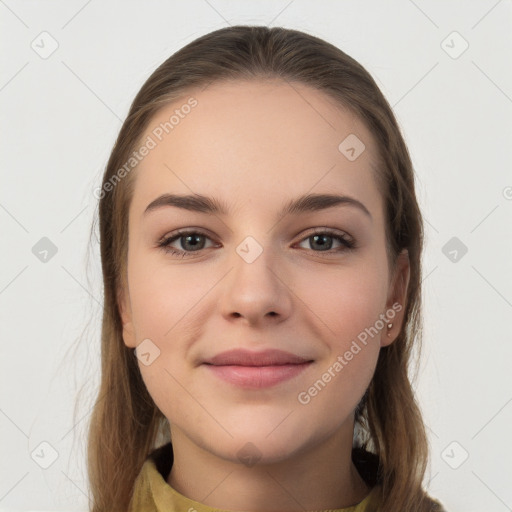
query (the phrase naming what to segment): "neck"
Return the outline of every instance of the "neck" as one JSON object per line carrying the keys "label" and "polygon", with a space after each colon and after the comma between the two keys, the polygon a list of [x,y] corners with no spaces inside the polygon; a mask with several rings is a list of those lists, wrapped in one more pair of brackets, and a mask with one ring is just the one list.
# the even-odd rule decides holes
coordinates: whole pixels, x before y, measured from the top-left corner
{"label": "neck", "polygon": [[318,445],[280,462],[265,464],[261,462],[251,467],[219,457],[193,443],[183,432],[174,426],[172,428],[172,438],[174,457],[173,465],[167,481],[180,494],[210,507],[233,510],[294,512],[307,510],[336,509],[354,506],[365,498],[370,489],[359,474],[351,459],[353,432],[353,422]]}

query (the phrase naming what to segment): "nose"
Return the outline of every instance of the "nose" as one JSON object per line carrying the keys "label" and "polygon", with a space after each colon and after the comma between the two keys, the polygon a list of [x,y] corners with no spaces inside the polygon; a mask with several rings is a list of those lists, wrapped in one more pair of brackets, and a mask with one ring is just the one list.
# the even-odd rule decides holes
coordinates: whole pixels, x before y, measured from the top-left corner
{"label": "nose", "polygon": [[234,267],[227,277],[221,300],[222,315],[229,321],[241,322],[253,326],[261,326],[280,323],[289,317],[292,305],[292,292],[287,278],[283,271],[283,266],[275,253],[268,248],[261,247],[262,251],[254,260],[245,257],[243,249],[233,254],[229,264]]}

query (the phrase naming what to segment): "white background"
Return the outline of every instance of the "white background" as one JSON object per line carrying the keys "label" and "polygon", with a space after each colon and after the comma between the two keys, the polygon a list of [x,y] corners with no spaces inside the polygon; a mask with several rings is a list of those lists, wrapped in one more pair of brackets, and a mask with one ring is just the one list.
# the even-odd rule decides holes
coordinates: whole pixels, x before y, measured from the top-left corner
{"label": "white background", "polygon": [[[151,72],[172,53],[200,35],[225,26],[239,24],[267,24],[299,29],[328,40],[362,63],[375,78],[396,112],[415,164],[419,199],[427,222],[424,267],[425,333],[423,364],[417,380],[417,391],[427,424],[431,446],[431,463],[425,485],[451,511],[512,511],[512,378],[512,171],[512,8],[510,0],[454,1],[230,1],[226,0],[160,1],[0,1],[0,6],[1,59],[0,100],[2,111],[0,212],[2,253],[0,281],[1,346],[0,363],[0,510],[86,510],[85,429],[99,377],[99,333],[102,293],[97,239],[88,235],[98,206],[92,192],[99,184],[111,147],[134,95]],[[42,263],[31,250],[42,237],[50,238],[58,252]],[[444,245],[455,236],[469,249],[454,263],[443,252]],[[48,457],[51,452],[45,441],[58,452],[58,459],[44,470],[33,459]],[[50,49],[53,39],[59,44],[55,52],[44,59],[31,47]],[[82,387],[81,399],[73,416],[74,404]]]}

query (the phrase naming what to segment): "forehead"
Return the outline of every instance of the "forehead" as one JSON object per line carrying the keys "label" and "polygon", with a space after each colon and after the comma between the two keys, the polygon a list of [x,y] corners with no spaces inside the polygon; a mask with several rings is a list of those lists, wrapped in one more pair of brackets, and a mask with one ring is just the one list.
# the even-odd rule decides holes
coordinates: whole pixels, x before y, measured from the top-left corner
{"label": "forehead", "polygon": [[192,193],[221,196],[229,202],[267,200],[260,205],[271,207],[271,200],[281,198],[279,206],[288,199],[310,191],[317,192],[336,191],[356,196],[361,200],[378,205],[380,200],[376,184],[374,167],[377,160],[377,150],[374,138],[356,115],[323,93],[302,84],[273,79],[246,81],[227,81],[214,83],[204,89],[191,90],[176,101],[160,109],[150,122],[141,141],[151,141],[151,149],[135,168],[135,187],[132,207],[140,211],[158,194],[167,192]]}

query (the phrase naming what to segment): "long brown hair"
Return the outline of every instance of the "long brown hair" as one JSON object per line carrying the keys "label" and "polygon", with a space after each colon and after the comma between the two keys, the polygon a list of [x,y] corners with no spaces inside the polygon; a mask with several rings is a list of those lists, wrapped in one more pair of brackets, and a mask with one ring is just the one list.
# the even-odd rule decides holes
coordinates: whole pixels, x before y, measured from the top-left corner
{"label": "long brown hair", "polygon": [[[401,510],[411,512],[433,510],[435,504],[422,489],[429,451],[425,428],[408,373],[413,351],[421,346],[421,256],[423,241],[422,219],[415,195],[414,174],[408,151],[391,108],[369,73],[356,61],[339,49],[323,40],[296,30],[258,26],[234,26],[209,33],[191,42],[161,64],[144,84],[134,100],[110,156],[103,178],[99,204],[99,227],[104,290],[104,303],[101,340],[101,382],[91,418],[88,436],[88,471],[93,512],[126,511],[133,491],[134,482],[149,452],[158,446],[158,442],[167,441],[168,422],[154,403],[143,382],[134,353],[123,344],[121,320],[118,307],[119,291],[125,286],[128,237],[128,213],[133,191],[134,171],[120,172],[141,139],[155,113],[164,106],[185,96],[190,90],[223,80],[273,78],[304,84],[322,92],[353,112],[362,120],[373,135],[379,148],[378,183],[386,208],[386,231],[390,269],[402,249],[407,249],[410,262],[410,274],[403,328],[397,339],[388,346],[381,348],[375,373],[367,391],[356,410],[355,417],[360,446],[379,456],[380,512]],[[420,358],[417,349],[416,375]]]}

